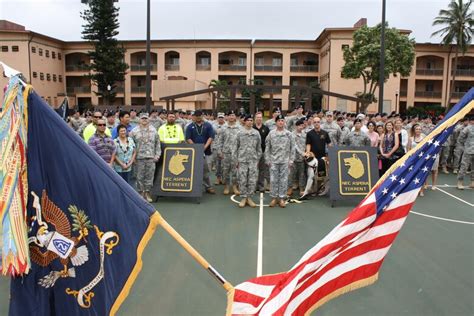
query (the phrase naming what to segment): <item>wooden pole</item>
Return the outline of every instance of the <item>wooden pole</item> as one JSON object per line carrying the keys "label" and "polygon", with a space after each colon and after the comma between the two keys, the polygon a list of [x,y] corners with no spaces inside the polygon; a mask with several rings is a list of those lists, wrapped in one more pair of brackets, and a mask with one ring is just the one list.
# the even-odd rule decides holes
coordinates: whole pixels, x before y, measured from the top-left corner
{"label": "wooden pole", "polygon": [[214,277],[219,281],[225,290],[229,291],[233,289],[233,286],[220,275],[191,245],[171,226],[169,224],[165,219],[161,217],[160,221],[160,225],[193,257],[196,261]]}

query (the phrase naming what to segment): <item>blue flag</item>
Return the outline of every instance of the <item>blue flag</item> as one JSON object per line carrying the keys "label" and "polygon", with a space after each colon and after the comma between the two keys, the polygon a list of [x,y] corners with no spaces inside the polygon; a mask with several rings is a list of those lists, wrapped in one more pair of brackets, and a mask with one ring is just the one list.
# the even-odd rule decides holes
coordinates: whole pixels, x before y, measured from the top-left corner
{"label": "blue flag", "polygon": [[28,118],[27,153],[28,193],[27,214],[28,241],[31,261],[31,271],[23,278],[12,278],[11,289],[10,315],[103,315],[114,314],[125,299],[141,267],[141,254],[160,220],[160,215],[145,201],[68,127],[66,123],[34,92],[30,92],[27,101]]}

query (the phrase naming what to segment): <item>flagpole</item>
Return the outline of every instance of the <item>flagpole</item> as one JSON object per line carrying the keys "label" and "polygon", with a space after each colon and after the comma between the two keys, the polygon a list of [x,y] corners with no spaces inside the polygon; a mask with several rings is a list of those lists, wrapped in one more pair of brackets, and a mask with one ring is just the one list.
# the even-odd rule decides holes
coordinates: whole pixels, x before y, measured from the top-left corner
{"label": "flagpole", "polygon": [[233,286],[216,270],[208,263],[206,259],[185,240],[162,216],[159,223],[187,252],[220,283],[223,288],[227,291],[233,290]]}

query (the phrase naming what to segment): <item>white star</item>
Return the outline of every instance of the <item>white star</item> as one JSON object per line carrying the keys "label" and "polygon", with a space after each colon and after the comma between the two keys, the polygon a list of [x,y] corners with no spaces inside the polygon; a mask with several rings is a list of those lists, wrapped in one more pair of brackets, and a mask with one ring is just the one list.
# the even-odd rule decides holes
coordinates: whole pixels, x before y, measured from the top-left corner
{"label": "white star", "polygon": [[409,171],[412,171],[413,170],[413,166],[410,166],[409,169]]}
{"label": "white star", "polygon": [[386,195],[388,192],[387,188],[384,188],[382,191],[383,195]]}
{"label": "white star", "polygon": [[431,138],[428,142],[430,144],[434,143],[433,142]]}
{"label": "white star", "polygon": [[397,195],[394,191],[391,195],[391,196],[394,200],[397,196]]}
{"label": "white star", "polygon": [[420,180],[417,178],[415,178],[414,182],[415,184],[419,184]]}
{"label": "white star", "polygon": [[405,167],[405,165],[406,167],[405,162],[401,162],[403,163],[399,166],[401,167]]}
{"label": "white star", "polygon": [[432,156],[432,159],[435,160],[437,159],[438,155],[436,154]]}
{"label": "white star", "polygon": [[390,178],[391,181],[393,182],[397,180],[397,176],[396,175],[392,175]]}
{"label": "white star", "polygon": [[439,141],[435,141],[434,144],[435,147],[437,147],[441,144],[440,143]]}
{"label": "white star", "polygon": [[427,156],[426,154],[425,160],[429,160],[431,156],[428,154]]}
{"label": "white star", "polygon": [[399,181],[400,183],[401,184],[405,184],[405,179],[403,178]]}
{"label": "white star", "polygon": [[418,156],[421,158],[423,156],[424,152],[420,152],[420,154]]}
{"label": "white star", "polygon": [[426,166],[421,170],[424,172],[428,172],[428,168]]}

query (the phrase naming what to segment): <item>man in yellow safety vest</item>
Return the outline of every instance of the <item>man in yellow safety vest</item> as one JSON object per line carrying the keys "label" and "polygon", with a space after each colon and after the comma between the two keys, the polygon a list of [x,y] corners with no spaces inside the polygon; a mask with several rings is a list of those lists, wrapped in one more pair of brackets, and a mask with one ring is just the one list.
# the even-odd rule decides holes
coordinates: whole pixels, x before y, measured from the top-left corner
{"label": "man in yellow safety vest", "polygon": [[167,117],[167,122],[159,128],[158,132],[161,144],[176,144],[184,142],[185,139],[183,130],[180,125],[175,123],[176,117],[174,112],[168,112]]}

